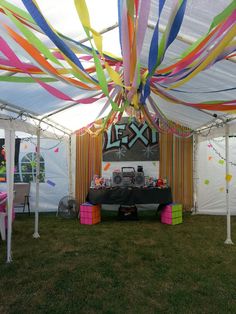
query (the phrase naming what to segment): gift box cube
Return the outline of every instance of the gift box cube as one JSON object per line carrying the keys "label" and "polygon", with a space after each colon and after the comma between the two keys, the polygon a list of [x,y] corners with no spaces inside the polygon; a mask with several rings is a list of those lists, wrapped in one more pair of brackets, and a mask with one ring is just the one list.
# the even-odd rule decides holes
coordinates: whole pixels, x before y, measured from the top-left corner
{"label": "gift box cube", "polygon": [[182,223],[182,205],[180,204],[171,204],[164,206],[164,207],[161,213],[161,222],[165,224],[169,224],[174,225]]}
{"label": "gift box cube", "polygon": [[100,223],[101,219],[101,212],[100,205],[95,205],[88,203],[82,203],[80,207],[80,223],[82,224],[86,224],[90,225]]}

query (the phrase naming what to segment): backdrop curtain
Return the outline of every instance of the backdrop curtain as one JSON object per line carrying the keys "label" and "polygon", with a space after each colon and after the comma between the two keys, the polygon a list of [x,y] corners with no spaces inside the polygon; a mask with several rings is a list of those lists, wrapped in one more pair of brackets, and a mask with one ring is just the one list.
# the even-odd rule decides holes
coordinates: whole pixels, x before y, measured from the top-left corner
{"label": "backdrop curtain", "polygon": [[78,133],[76,136],[76,179],[75,196],[79,204],[81,204],[85,202],[92,179],[95,174],[101,176],[102,154],[102,144],[103,132],[95,136],[91,134],[87,133],[82,135]]}
{"label": "backdrop curtain", "polygon": [[160,134],[160,178],[167,178],[168,182],[172,189],[173,201],[179,203],[183,205],[184,210],[190,210],[193,206],[193,141],[192,137],[186,139],[177,137],[172,134]]}

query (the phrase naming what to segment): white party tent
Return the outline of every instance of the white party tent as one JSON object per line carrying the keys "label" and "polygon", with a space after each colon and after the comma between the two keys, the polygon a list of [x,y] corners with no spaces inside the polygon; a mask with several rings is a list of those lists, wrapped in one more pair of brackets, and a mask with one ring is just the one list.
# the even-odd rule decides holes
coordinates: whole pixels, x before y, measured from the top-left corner
{"label": "white party tent", "polygon": [[[61,80],[49,84],[76,101],[59,99],[51,94],[39,84],[26,82],[20,83],[6,78],[15,77],[15,73],[6,70],[0,69],[0,128],[5,130],[7,159],[8,197],[8,217],[11,217],[11,212],[13,197],[13,189],[14,147],[15,131],[24,131],[38,136],[38,148],[40,144],[40,133],[50,137],[61,136],[70,139],[74,132],[99,118],[108,115],[109,107],[104,108],[104,97],[90,104],[80,103],[80,99],[97,96],[99,91],[86,91]],[[172,103],[156,95],[151,95],[166,118],[194,131],[195,143],[195,151],[200,151],[197,144],[222,136],[227,148],[229,135],[235,134],[236,127],[234,114],[231,112],[200,109],[178,103]],[[217,100],[232,101],[236,99],[236,60],[234,56],[224,59],[205,69],[179,88],[169,90],[169,94],[173,97],[179,98],[183,102],[198,103]],[[177,36],[166,52],[161,67],[165,67],[177,61],[185,50],[202,36],[207,33],[213,19],[229,5],[234,6],[233,10],[234,14],[236,10],[236,2],[229,0],[212,0],[202,1],[188,0],[186,4],[183,22]],[[115,55],[121,56],[119,40],[119,23],[117,3],[122,3],[126,1],[106,0],[97,1],[87,0],[87,5],[90,15],[90,21],[93,28],[103,36],[103,50]],[[50,0],[52,1],[38,0],[37,3],[43,15],[53,28],[65,36],[89,46],[89,42],[78,17],[73,0],[64,1]],[[0,13],[0,36],[14,51],[17,56],[26,63],[38,65],[33,57],[26,52],[20,45],[15,42],[6,30],[6,25],[10,26],[15,32],[20,32],[9,16]],[[140,56],[140,63],[143,67],[147,67],[151,40],[158,18],[159,0],[150,0],[151,7],[142,49]],[[165,32],[173,7],[177,2],[173,0],[159,1],[165,4],[159,22],[160,37]],[[196,152],[195,177],[195,186],[197,191],[199,172],[203,161]],[[231,243],[230,232],[230,213],[228,199],[228,193],[226,193],[226,210],[222,208],[223,213],[228,213],[228,231],[227,240]],[[8,219],[8,247],[7,262],[11,261],[11,219]],[[31,1],[12,0],[7,2],[25,10],[24,4]],[[53,45],[48,37],[41,34],[40,39],[43,43]],[[226,160],[226,173],[228,173],[228,148],[223,153]],[[38,212],[36,209],[36,228],[34,237],[38,237]],[[0,9],[6,5],[6,1],[0,0]],[[195,197],[196,206],[200,204],[197,193]],[[198,193],[203,194],[204,186],[198,188]],[[229,191],[229,183],[226,179],[226,190]],[[0,58],[4,59],[3,51],[0,51]],[[201,212],[201,208],[197,207],[196,212]],[[149,1],[139,1],[148,5]],[[17,73],[19,79],[24,74]],[[235,27],[235,14],[234,22],[232,27]],[[235,38],[232,42],[235,46]],[[230,54],[235,50],[231,49]]]}

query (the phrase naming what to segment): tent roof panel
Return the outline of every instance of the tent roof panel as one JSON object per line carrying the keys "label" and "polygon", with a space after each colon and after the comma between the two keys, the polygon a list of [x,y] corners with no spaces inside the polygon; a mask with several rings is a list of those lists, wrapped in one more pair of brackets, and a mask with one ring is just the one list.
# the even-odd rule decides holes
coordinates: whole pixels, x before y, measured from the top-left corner
{"label": "tent roof panel", "polygon": [[[206,70],[199,74],[189,82],[178,88],[182,92],[171,90],[170,94],[185,101],[194,102],[198,102],[214,100],[229,100],[236,99],[236,90],[231,90],[214,93],[208,93],[211,91],[226,89],[235,88],[234,83],[236,80],[235,70],[236,64],[229,61],[223,61]],[[58,99],[51,95],[37,84],[26,84],[8,83],[0,82],[0,102],[14,105],[24,111],[30,112],[37,116],[45,115],[66,107],[70,107],[73,103]],[[180,33],[192,40],[197,39],[208,31],[212,19],[229,4],[232,0],[218,0],[220,1],[208,0],[207,2],[203,0],[197,1],[187,1],[186,11]],[[85,37],[85,35],[76,13],[73,0],[64,2],[55,0],[50,1],[42,0],[36,0],[43,13],[49,21],[56,29],[77,40]],[[156,97],[157,103],[160,108],[168,118],[193,128],[197,128],[206,123],[212,121],[212,116],[185,106],[179,105],[175,105],[168,103],[162,99]],[[101,101],[91,105],[76,105],[71,108],[66,110],[50,118],[73,130],[77,129],[85,124],[93,121],[96,117],[102,106]],[[112,25],[117,22],[117,0],[108,0],[98,1],[86,0],[91,17],[91,23],[95,30],[103,29]],[[169,48],[164,59],[162,67],[168,65],[179,59],[182,52],[190,45],[180,40],[175,40]],[[118,28],[113,30],[103,35],[103,44],[104,50],[120,55]],[[50,83],[62,92],[76,99],[80,99],[91,96],[95,93],[79,89],[62,82]],[[141,56],[141,63],[147,66],[150,45],[153,29],[148,29],[145,36],[144,45]],[[173,0],[167,0],[163,12],[160,22],[161,26],[166,26],[170,13],[170,9],[173,4]],[[158,1],[152,0],[151,3],[152,7],[149,19],[149,25],[155,25],[157,19],[158,9]],[[11,0],[11,2],[24,8],[21,1],[17,0]],[[6,35],[1,27],[0,32]],[[42,36],[42,40],[47,40],[45,36]],[[22,49],[18,49],[17,52],[22,53]],[[63,13],[63,23],[60,19]],[[89,115],[88,108],[91,108]]]}

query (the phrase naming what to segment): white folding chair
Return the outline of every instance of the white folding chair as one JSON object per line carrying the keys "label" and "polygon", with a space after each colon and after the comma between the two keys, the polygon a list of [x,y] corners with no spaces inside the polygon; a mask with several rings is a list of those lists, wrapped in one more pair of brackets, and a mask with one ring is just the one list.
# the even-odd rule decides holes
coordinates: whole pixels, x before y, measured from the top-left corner
{"label": "white folding chair", "polygon": [[[6,240],[6,227],[5,222],[6,212],[0,212],[0,232],[2,240]],[[4,204],[5,202],[6,204],[7,198],[6,198],[0,201],[0,205]]]}
{"label": "white folding chair", "polygon": [[0,232],[2,240],[6,240],[6,230],[5,221],[6,213],[0,212]]}

